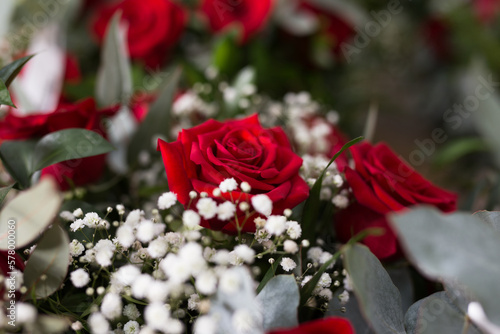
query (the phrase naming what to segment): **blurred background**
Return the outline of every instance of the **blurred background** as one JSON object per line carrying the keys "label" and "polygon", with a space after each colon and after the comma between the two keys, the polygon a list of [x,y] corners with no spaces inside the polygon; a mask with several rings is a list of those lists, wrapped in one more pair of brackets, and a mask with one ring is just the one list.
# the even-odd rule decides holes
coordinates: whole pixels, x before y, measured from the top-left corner
{"label": "blurred background", "polygon": [[[23,111],[52,109],[56,104],[93,96],[102,56],[106,29],[114,14],[121,12],[120,27],[127,39],[131,65],[134,115],[139,119],[148,108],[148,101],[163,77],[180,65],[183,73],[179,94],[192,89],[207,105],[235,93],[224,88],[245,79],[243,69],[251,69],[250,103],[205,113],[204,117],[228,118],[240,111],[258,112],[272,101],[282,101],[290,93],[308,92],[303,97],[320,104],[325,117],[334,118],[342,132],[351,138],[362,135],[372,142],[385,141],[409,164],[438,185],[459,192],[462,210],[500,209],[500,101],[500,0],[469,0],[428,1],[394,0],[388,1],[362,0],[100,0],[71,1],[67,0],[7,0],[0,4],[1,63],[5,64],[27,54],[38,54],[27,66],[38,69],[21,77],[13,87],[13,95]],[[191,116],[191,126],[198,121]]]}

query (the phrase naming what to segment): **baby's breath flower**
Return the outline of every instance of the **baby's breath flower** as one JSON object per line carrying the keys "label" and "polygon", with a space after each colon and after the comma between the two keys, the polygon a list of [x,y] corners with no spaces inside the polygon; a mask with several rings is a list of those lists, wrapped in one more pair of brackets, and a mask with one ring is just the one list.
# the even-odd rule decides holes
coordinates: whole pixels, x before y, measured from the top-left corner
{"label": "baby's breath flower", "polygon": [[123,332],[126,334],[138,334],[140,331],[140,326],[138,322],[136,321],[130,320],[124,325]]}
{"label": "baby's breath flower", "polygon": [[198,294],[191,294],[188,300],[188,309],[191,310],[197,310],[200,300],[200,298]]}
{"label": "baby's breath flower", "polygon": [[213,199],[205,197],[199,200],[196,205],[198,212],[204,219],[210,219],[214,218],[217,213],[217,204]]}
{"label": "baby's breath flower", "polygon": [[225,221],[230,219],[233,218],[236,211],[236,208],[234,204],[228,201],[226,201],[218,206],[217,209],[217,215],[219,220]]}
{"label": "baby's breath flower", "polygon": [[177,200],[177,196],[175,193],[171,192],[166,192],[159,197],[158,202],[157,204],[159,209],[163,210],[171,208],[176,202]]}
{"label": "baby's breath flower", "polygon": [[209,271],[204,271],[206,272],[203,272],[197,276],[195,285],[197,290],[201,293],[205,295],[210,295],[216,292],[217,278],[213,272]]}
{"label": "baby's breath flower", "polygon": [[75,217],[71,212],[67,211],[62,211],[59,216],[63,219],[69,222],[70,221],[74,221],[75,219]]}
{"label": "baby's breath flower", "polygon": [[349,204],[349,199],[345,196],[340,194],[333,197],[332,202],[335,206],[341,209],[342,209],[346,208]]}
{"label": "baby's breath flower", "polygon": [[101,312],[107,319],[112,320],[120,316],[122,312],[122,301],[120,295],[113,293],[109,293],[104,296],[104,297],[101,304]]}
{"label": "baby's breath flower", "polygon": [[97,312],[91,314],[88,319],[88,323],[90,327],[92,333],[99,334],[107,334],[110,330],[110,326],[108,322],[104,316],[101,313]]}
{"label": "baby's breath flower", "polygon": [[298,250],[299,249],[297,243],[291,240],[285,240],[284,244],[283,244],[285,252],[292,254],[295,254]]}
{"label": "baby's breath flower", "polygon": [[238,186],[238,185],[235,179],[233,178],[227,178],[220,183],[219,187],[221,191],[222,192],[224,193],[236,190]]}
{"label": "baby's breath flower", "polygon": [[290,238],[295,240],[299,238],[301,235],[302,231],[301,227],[298,222],[294,221],[287,221],[286,224],[286,232]]}
{"label": "baby's breath flower", "polygon": [[76,217],[79,218],[83,216],[83,212],[81,208],[76,208],[78,209],[74,210],[72,214]]}
{"label": "baby's breath flower", "polygon": [[185,210],[183,213],[182,219],[183,223],[187,228],[192,229],[200,225],[201,219],[200,217],[195,211],[191,210]]}
{"label": "baby's breath flower", "polygon": [[193,328],[194,334],[216,334],[217,332],[217,322],[212,316],[204,315],[197,318]]}
{"label": "baby's breath flower", "polygon": [[349,300],[349,292],[346,290],[345,290],[340,294],[338,296],[339,300],[341,305],[346,305]]}
{"label": "baby's breath flower", "polygon": [[73,257],[80,256],[83,252],[85,249],[85,248],[78,240],[74,239],[73,239],[71,243],[69,245],[70,255]]}
{"label": "baby's breath flower", "polygon": [[90,276],[84,269],[80,268],[73,271],[70,275],[70,279],[72,283],[75,287],[80,288],[86,286],[90,281]]}
{"label": "baby's breath flower", "polygon": [[267,217],[271,215],[273,207],[273,204],[271,200],[267,195],[263,194],[258,194],[260,195],[256,195],[251,198],[251,202],[254,209],[259,213]]}
{"label": "baby's breath flower", "polygon": [[245,181],[243,181],[240,185],[240,187],[243,192],[248,193],[251,191],[251,187],[249,183]]}
{"label": "baby's breath flower", "polygon": [[296,268],[297,265],[296,264],[291,258],[287,257],[283,257],[280,263],[283,269],[284,270],[288,272]]}
{"label": "baby's breath flower", "polygon": [[127,317],[127,318],[131,320],[135,320],[140,317],[141,314],[140,313],[136,305],[134,304],[127,304],[123,309],[123,315]]}
{"label": "baby's breath flower", "polygon": [[286,227],[286,217],[282,216],[271,215],[273,216],[269,216],[266,222],[265,227],[267,231],[271,234],[278,236],[282,234],[285,231]]}

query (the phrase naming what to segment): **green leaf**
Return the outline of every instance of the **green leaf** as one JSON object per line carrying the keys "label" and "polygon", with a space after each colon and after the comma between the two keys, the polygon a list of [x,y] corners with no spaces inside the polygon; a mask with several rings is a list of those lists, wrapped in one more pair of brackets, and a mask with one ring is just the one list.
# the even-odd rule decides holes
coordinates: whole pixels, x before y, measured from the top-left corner
{"label": "green leaf", "polygon": [[500,324],[500,289],[497,289],[500,272],[500,264],[498,260],[498,254],[500,254],[500,233],[491,226],[475,216],[465,213],[444,214],[432,207],[419,207],[405,213],[389,215],[389,218],[401,244],[411,262],[428,278],[448,282],[458,282],[468,290],[483,307],[489,319],[496,324]]}
{"label": "green leaf", "polygon": [[300,298],[297,283],[293,275],[278,275],[269,281],[268,283],[258,295],[257,299],[265,312],[263,314],[263,325],[266,332],[274,329],[294,327],[298,326],[297,310]]}
{"label": "green leaf", "polygon": [[403,316],[400,293],[391,280],[389,275],[375,255],[372,254],[367,247],[359,244],[354,244],[343,249],[344,265],[348,272],[352,283],[353,289],[365,318],[371,325],[375,332],[379,334],[388,333],[405,333],[403,323]]}
{"label": "green leaf", "polygon": [[240,66],[240,61],[242,58],[242,53],[241,49],[237,44],[237,39],[240,33],[237,28],[234,28],[229,30],[224,34],[215,39],[215,44],[212,49],[213,50],[212,59],[212,65],[219,70],[219,72],[226,75],[230,75],[238,70]]}
{"label": "green leaf", "polygon": [[450,164],[455,162],[459,159],[471,153],[479,152],[488,150],[488,147],[483,140],[479,138],[474,137],[472,138],[463,138],[455,140],[439,150],[434,159],[433,163],[438,166],[442,166]]}
{"label": "green leaf", "polygon": [[332,316],[337,317],[342,317],[348,319],[354,329],[354,333],[370,334],[374,334],[373,330],[370,327],[362,313],[360,309],[359,303],[355,295],[351,292],[349,292],[349,300],[344,304],[340,304],[339,295],[345,290],[337,289],[334,293],[334,295],[328,306],[328,309],[324,317],[328,317]]}
{"label": "green leaf", "polygon": [[176,68],[171,75],[166,78],[160,89],[157,100],[153,103],[144,120],[133,137],[128,152],[128,161],[131,166],[137,163],[138,158],[140,151],[145,151],[154,152],[157,144],[152,142],[156,137],[160,136],[166,139],[170,137],[171,124],[170,123],[170,112],[181,74],[181,68]]}
{"label": "green leaf", "polygon": [[262,279],[256,290],[256,291],[258,295],[261,291],[269,281],[273,278],[281,260],[282,256],[280,256],[273,262],[277,265],[271,265]]}
{"label": "green leaf", "polygon": [[84,129],[73,128],[62,130],[48,134],[41,138],[36,145],[33,157],[33,172],[54,164],[64,161],[98,155],[110,152],[114,149],[112,145],[96,132]]}
{"label": "green leaf", "polygon": [[29,187],[31,180],[30,182],[32,167],[32,158],[36,142],[34,141],[5,141],[0,146],[0,157],[6,169],[14,180],[20,184],[21,188],[25,188]]}
{"label": "green leaf", "polygon": [[310,192],[310,194],[304,205],[302,220],[303,238],[309,240],[314,240],[316,225],[320,212],[319,208],[320,202],[320,193],[324,176],[327,170],[332,163],[346,150],[350,147],[363,140],[363,137],[357,137],[344,145],[339,152],[334,155],[326,167],[322,172],[314,184]]}
{"label": "green leaf", "polygon": [[406,333],[411,334],[454,334],[458,333],[469,334],[481,334],[469,321],[465,313],[455,306],[452,299],[446,292],[442,291],[433,294],[413,304],[405,315],[405,323]]}
{"label": "green leaf", "polygon": [[9,87],[12,82],[17,75],[18,75],[22,68],[33,56],[34,55],[30,55],[16,60],[4,67],[0,69],[0,79],[4,82],[6,87]]}
{"label": "green leaf", "polygon": [[[131,68],[126,41],[126,33],[120,29],[120,25],[121,11],[118,11],[112,18],[107,28],[101,55],[101,63],[98,71],[96,83],[96,98],[99,105],[103,107],[115,105],[120,103],[124,105],[128,104],[133,91]],[[133,27],[128,28],[133,29]]]}
{"label": "green leaf", "polygon": [[[40,182],[31,188],[22,192],[12,200],[6,204],[0,213],[0,250],[8,250],[8,242],[9,230],[14,230],[15,242],[16,249],[24,247],[28,245],[40,235],[47,226],[51,224],[54,217],[55,217],[62,202],[62,197],[54,180],[49,177],[44,177]],[[15,224],[8,224],[14,219]],[[16,227],[14,229],[10,226]]]}
{"label": "green leaf", "polygon": [[8,186],[0,188],[0,203],[1,205],[3,201],[7,195],[14,185],[14,184]]}
{"label": "green leaf", "polygon": [[68,270],[70,253],[69,248],[69,239],[64,230],[59,225],[54,225],[44,233],[27,262],[24,272],[24,283],[28,289],[27,296],[32,295],[33,290],[36,298],[45,298],[49,296],[60,288],[66,276]]}
{"label": "green leaf", "polygon": [[7,105],[12,107],[16,107],[12,101],[9,90],[8,90],[6,86],[2,80],[0,80],[0,105]]}

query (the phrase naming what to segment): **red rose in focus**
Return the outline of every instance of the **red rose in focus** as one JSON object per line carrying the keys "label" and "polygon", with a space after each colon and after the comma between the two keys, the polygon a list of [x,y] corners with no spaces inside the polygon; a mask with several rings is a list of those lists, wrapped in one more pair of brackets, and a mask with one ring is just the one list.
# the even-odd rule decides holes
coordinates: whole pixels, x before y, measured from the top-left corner
{"label": "red rose in focus", "polygon": [[250,37],[259,31],[264,25],[270,15],[271,9],[273,4],[273,0],[260,0],[256,1],[248,0],[203,0],[201,6],[201,10],[208,20],[210,27],[214,32],[218,32],[236,25],[242,27],[242,41],[246,41]]}
{"label": "red rose in focus", "polygon": [[14,254],[15,255],[9,254],[9,251],[0,251],[0,276],[4,277],[0,286],[0,299],[4,300],[4,293],[6,293],[5,284],[5,280],[8,280],[11,276],[9,273],[14,271],[10,267],[10,265],[14,259],[14,266],[17,271],[23,272],[25,268],[24,262],[20,256],[15,251]]}
{"label": "red rose in focus", "polygon": [[299,325],[298,327],[290,329],[276,330],[266,333],[269,334],[355,334],[353,327],[347,319],[334,317],[326,318],[308,322]]}
{"label": "red rose in focus", "polygon": [[317,16],[320,23],[320,31],[328,36],[332,47],[332,51],[337,55],[341,54],[341,44],[348,41],[355,35],[355,31],[353,27],[349,22],[338,15],[319,7],[308,1],[301,0],[300,3],[299,8]]}
{"label": "red rose in focus", "polygon": [[118,10],[122,11],[121,21],[127,23],[127,38],[129,50],[131,58],[141,60],[148,66],[154,68],[160,66],[165,58],[168,52],[177,42],[184,29],[187,19],[187,15],[185,11],[181,6],[174,2],[169,0],[124,0],[116,3],[107,4],[98,8],[94,18],[93,29],[100,42],[102,42],[104,38],[108,24],[113,16]]}
{"label": "red rose in focus", "polygon": [[346,166],[345,173],[346,179],[356,200],[357,201],[336,215],[335,224],[338,238],[344,243],[354,235],[368,228],[379,227],[385,229],[385,234],[381,236],[370,236],[362,240],[378,258],[382,259],[395,255],[398,251],[397,240],[386,219],[386,214],[404,209],[410,206],[418,204],[430,204],[445,212],[450,212],[456,210],[457,195],[439,188],[428,181],[404,163],[383,143],[373,146],[366,142],[350,147],[355,164],[355,170]]}
{"label": "red rose in focus", "polygon": [[[17,116],[14,109],[10,109],[8,114],[0,122],[0,141],[38,138],[52,132],[70,128],[81,128],[95,131],[105,137],[104,129],[101,124],[103,117],[112,116],[118,109],[118,107],[109,108],[104,110],[97,110],[93,99],[89,98],[73,104],[62,104],[55,111],[48,113],[38,113],[25,116]],[[105,155],[99,155],[81,159],[66,161],[47,167],[42,170],[42,175],[53,175],[62,190],[68,189],[69,185],[66,178],[70,178],[76,186],[82,185],[96,181],[101,175],[105,166]]]}
{"label": "red rose in focus", "polygon": [[[299,176],[298,172],[303,160],[294,153],[284,131],[278,127],[267,129],[261,127],[257,114],[243,119],[221,122],[210,120],[198,126],[180,132],[177,141],[169,143],[159,139],[158,148],[161,152],[166,170],[170,190],[177,194],[178,199],[185,207],[190,202],[189,193],[192,189],[198,193],[205,192],[216,201],[239,199],[249,200],[255,194],[265,194],[273,201],[273,214],[280,214],[287,208],[292,208],[307,198],[310,189],[305,181]],[[249,194],[238,191],[222,193],[222,197],[212,197],[213,190],[218,187],[221,182],[228,178],[234,178],[238,185],[245,180],[252,188]],[[223,221],[213,219],[202,221],[202,226],[215,230],[221,230],[233,234],[237,229],[233,220]],[[241,230],[247,232],[255,231],[254,219],[247,219]],[[244,219],[245,214],[237,210],[237,215]]]}

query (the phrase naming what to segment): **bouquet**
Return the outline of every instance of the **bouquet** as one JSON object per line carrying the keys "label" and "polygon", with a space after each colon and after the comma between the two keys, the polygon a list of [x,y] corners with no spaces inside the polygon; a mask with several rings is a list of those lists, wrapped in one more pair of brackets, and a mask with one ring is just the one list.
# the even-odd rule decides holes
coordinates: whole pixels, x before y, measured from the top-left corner
{"label": "bouquet", "polygon": [[[279,1],[211,0],[193,1],[151,0],[89,1],[61,3],[61,0],[2,4],[9,22],[0,32],[4,46],[0,76],[0,183],[0,267],[1,289],[0,328],[7,333],[240,333],[244,334],[367,333],[500,333],[500,291],[497,287],[500,219],[496,211],[458,212],[458,195],[432,182],[416,170],[422,158],[448,138],[447,127],[433,129],[429,139],[415,141],[418,147],[406,160],[387,143],[373,141],[375,110],[369,111],[365,136],[355,136],[349,114],[334,109],[325,87],[344,71],[362,49],[357,43],[364,38],[376,38],[371,27],[382,27],[406,7],[400,2],[370,13],[373,19],[360,18],[361,6],[315,0]],[[497,83],[481,71],[479,77],[475,100],[493,100]],[[460,140],[440,156],[453,162],[476,149]],[[427,46],[437,63],[451,58],[452,50],[433,40]],[[467,120],[470,114],[450,109],[443,121],[452,127]],[[266,45],[292,56],[287,64],[280,64],[281,55],[266,57]],[[478,5],[478,20],[489,23],[493,19]],[[484,131],[484,140],[495,147],[495,131]],[[351,96],[344,96],[344,108],[353,107]],[[428,30],[440,25],[427,16]],[[312,71],[310,85],[300,82]],[[471,94],[463,103],[469,111]]]}

